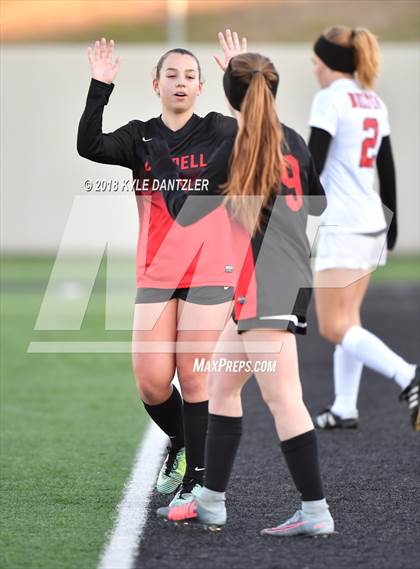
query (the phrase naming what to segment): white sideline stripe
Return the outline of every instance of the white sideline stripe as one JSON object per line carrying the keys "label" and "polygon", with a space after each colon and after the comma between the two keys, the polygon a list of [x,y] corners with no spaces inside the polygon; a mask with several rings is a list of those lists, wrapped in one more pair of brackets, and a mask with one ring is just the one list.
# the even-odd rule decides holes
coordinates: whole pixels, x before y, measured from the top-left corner
{"label": "white sideline stripe", "polygon": [[[162,456],[166,445],[169,440],[165,433],[151,420],[138,448],[132,473],[125,486],[123,498],[117,508],[118,515],[113,530],[100,558],[98,569],[132,569],[134,560],[140,544],[144,527],[147,520],[150,497],[155,485],[158,473],[162,463]],[[173,380],[173,384],[180,391],[179,381],[176,373]]]}
{"label": "white sideline stripe", "polygon": [[168,438],[155,423],[151,421],[136,454],[134,467],[130,478],[126,484],[123,498],[117,508],[118,514],[112,533],[100,559],[98,569],[131,569],[136,555],[141,537],[147,518],[149,501],[156,482],[157,475],[162,463],[162,454]]}

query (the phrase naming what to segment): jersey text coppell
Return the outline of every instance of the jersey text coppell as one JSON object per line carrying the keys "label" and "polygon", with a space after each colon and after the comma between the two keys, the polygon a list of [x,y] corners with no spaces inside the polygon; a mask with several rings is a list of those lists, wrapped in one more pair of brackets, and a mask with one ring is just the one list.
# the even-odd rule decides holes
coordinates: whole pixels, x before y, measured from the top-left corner
{"label": "jersey text coppell", "polygon": [[[178,157],[172,157],[173,162],[177,165],[180,170],[188,170],[194,168],[203,168],[207,166],[203,153],[199,153],[198,156],[194,154],[191,154]],[[147,173],[151,171],[151,167],[149,162],[145,161],[144,165],[144,169]]]}

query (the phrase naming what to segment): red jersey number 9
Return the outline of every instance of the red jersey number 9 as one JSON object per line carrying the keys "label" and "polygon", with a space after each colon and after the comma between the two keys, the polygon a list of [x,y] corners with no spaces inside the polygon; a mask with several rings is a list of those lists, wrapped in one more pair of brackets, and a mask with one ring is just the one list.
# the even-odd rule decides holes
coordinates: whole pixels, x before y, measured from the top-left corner
{"label": "red jersey number 9", "polygon": [[299,164],[296,158],[291,155],[285,155],[284,157],[287,163],[287,168],[281,179],[282,184],[288,188],[294,190],[294,194],[289,194],[284,196],[286,204],[292,211],[296,212],[300,210],[303,202],[302,195],[302,188]]}
{"label": "red jersey number 9", "polygon": [[372,135],[364,139],[362,144],[362,148],[359,166],[369,168],[373,167],[375,157],[372,153],[369,157],[367,152],[375,147],[377,142],[378,136],[378,123],[377,119],[373,118],[365,118],[363,122],[363,128],[365,131],[372,130]]}

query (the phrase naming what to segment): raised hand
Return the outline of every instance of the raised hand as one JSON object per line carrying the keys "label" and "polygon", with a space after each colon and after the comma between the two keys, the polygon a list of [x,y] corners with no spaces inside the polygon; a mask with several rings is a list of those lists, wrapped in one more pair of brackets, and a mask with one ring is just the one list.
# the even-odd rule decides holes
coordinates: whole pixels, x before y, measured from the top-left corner
{"label": "raised hand", "polygon": [[227,29],[224,36],[223,32],[218,32],[218,37],[221,49],[222,49],[224,58],[214,55],[214,58],[223,71],[225,71],[230,59],[235,56],[241,53],[245,53],[247,50],[247,40],[244,36],[239,42],[239,38],[237,32],[232,33],[230,29]]}
{"label": "raised hand", "polygon": [[117,75],[121,62],[120,57],[116,57],[115,62],[113,62],[114,50],[115,45],[113,40],[111,39],[108,45],[105,38],[102,38],[101,41],[96,41],[93,50],[90,46],[88,49],[88,56],[92,78],[105,83],[111,84]]}

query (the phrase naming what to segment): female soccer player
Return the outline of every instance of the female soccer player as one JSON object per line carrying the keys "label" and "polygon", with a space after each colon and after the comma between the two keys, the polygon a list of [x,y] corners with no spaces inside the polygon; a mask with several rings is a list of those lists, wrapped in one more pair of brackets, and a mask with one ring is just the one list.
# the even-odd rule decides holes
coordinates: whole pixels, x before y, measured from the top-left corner
{"label": "female soccer player", "polygon": [[[111,133],[102,133],[103,107],[108,103],[120,65],[120,57],[114,58],[114,42],[102,38],[88,54],[92,78],[85,108],[78,129],[77,148],[80,155],[95,162],[122,166],[131,169],[135,183],[140,226],[137,253],[137,292],[134,317],[132,362],[138,390],[147,412],[156,424],[170,437],[171,445],[157,482],[157,490],[167,495],[179,487],[177,499],[181,499],[202,483],[204,468],[204,444],[208,415],[207,373],[193,370],[194,349],[202,353],[201,341],[210,346],[218,337],[230,313],[233,294],[233,271],[232,252],[226,244],[230,242],[230,224],[225,210],[221,207],[193,227],[183,228],[172,221],[160,192],[153,189],[154,175],[148,154],[147,141],[156,135],[167,142],[172,158],[178,165],[188,183],[192,183],[206,165],[210,155],[226,140],[234,136],[237,128],[236,119],[213,112],[202,118],[194,113],[195,103],[203,88],[200,63],[192,53],[184,49],[171,49],[162,56],[157,64],[153,87],[161,102],[161,116],[145,121],[134,120]],[[246,49],[245,37],[240,44],[237,34],[226,30],[225,58]],[[180,382],[182,397],[172,383],[176,371]]]}
{"label": "female soccer player", "polygon": [[[163,194],[171,214],[182,225],[188,225],[218,206],[224,198],[234,221],[235,239],[247,237],[245,246],[241,248],[245,258],[236,289],[234,313],[219,339],[209,380],[209,422],[206,443],[205,486],[190,503],[159,509],[157,514],[171,521],[194,521],[213,528],[221,528],[226,522],[225,494],[241,435],[242,415],[241,390],[253,372],[274,419],[282,450],[294,482],[302,498],[302,507],[288,520],[279,526],[262,530],[262,535],[279,536],[308,535],[328,535],[334,531],[334,523],[324,496],[318,462],[316,438],[313,424],[302,398],[295,333],[305,333],[311,274],[309,260],[309,245],[305,232],[308,212],[318,215],[325,207],[325,197],[306,145],[297,133],[280,123],[276,113],[275,102],[279,76],[271,61],[262,55],[247,53],[232,58],[225,72],[223,82],[225,93],[238,118],[239,130],[235,143],[225,142],[203,172],[201,177],[209,179],[209,196],[191,195],[176,191]],[[182,176],[165,151],[165,143],[153,139],[150,143],[154,173],[163,181]],[[263,355],[275,364],[269,372],[262,373],[256,363]],[[222,360],[231,362],[230,369],[220,366]]]}
{"label": "female soccer player", "polygon": [[[396,382],[401,389],[400,399],[408,402],[413,427],[420,431],[419,403],[420,369],[400,357],[361,324],[360,311],[369,283],[371,270],[385,263],[385,247],[387,228],[381,201],[394,213],[387,237],[389,251],[395,246],[397,232],[395,175],[387,110],[383,102],[372,89],[379,72],[380,55],[378,43],[374,35],[366,29],[336,26],[327,30],[316,42],[314,48],[314,69],[321,88],[314,98],[309,121],[311,128],[309,146],[328,198],[328,206],[321,219],[320,236],[315,264],[316,308],[321,336],[335,344],[334,361],[335,400],[332,406],[319,414],[314,422],[321,429],[354,428],[358,425],[357,399],[362,369],[365,365]],[[374,190],[374,174],[376,164],[380,183],[380,198]]]}

